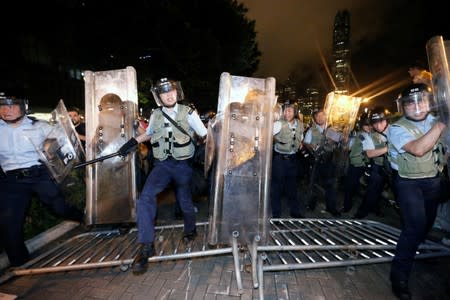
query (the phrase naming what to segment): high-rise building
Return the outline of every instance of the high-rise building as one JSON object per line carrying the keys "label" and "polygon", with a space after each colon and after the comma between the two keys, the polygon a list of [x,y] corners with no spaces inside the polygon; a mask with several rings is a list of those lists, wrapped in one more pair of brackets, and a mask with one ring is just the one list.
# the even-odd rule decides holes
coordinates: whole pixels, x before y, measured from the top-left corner
{"label": "high-rise building", "polygon": [[336,87],[335,93],[346,94],[349,92],[350,76],[351,72],[350,71],[350,13],[346,10],[338,11],[335,17],[333,36],[333,54],[334,64],[332,69],[333,71],[333,77]]}

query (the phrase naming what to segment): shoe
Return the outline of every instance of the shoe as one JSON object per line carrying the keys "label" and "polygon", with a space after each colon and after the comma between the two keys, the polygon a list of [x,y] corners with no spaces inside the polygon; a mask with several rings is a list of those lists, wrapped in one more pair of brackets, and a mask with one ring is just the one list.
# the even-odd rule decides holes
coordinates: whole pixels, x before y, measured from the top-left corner
{"label": "shoe", "polygon": [[192,232],[188,233],[184,233],[183,238],[183,242],[186,244],[194,240],[195,240],[196,236],[197,236],[197,232],[195,228]]}
{"label": "shoe", "polygon": [[148,258],[154,256],[155,252],[154,245],[153,243],[144,243],[146,244],[141,244],[140,247],[139,251],[132,264],[132,269],[134,274],[138,275],[142,274],[146,272],[148,267]]}
{"label": "shoe", "polygon": [[392,291],[394,295],[398,298],[402,300],[409,300],[411,299],[411,295],[408,286],[408,282],[406,281],[401,281],[395,282],[397,281],[392,281]]}

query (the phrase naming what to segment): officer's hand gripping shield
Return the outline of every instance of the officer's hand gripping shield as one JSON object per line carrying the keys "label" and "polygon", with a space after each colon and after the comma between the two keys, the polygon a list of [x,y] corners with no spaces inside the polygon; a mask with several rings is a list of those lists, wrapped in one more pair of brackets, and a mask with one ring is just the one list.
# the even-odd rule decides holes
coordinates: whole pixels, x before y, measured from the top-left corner
{"label": "officer's hand gripping shield", "polygon": [[211,161],[211,151],[215,152],[212,172],[212,187],[210,197],[209,233],[208,242],[213,245],[218,244],[229,244],[232,237],[238,237],[238,241],[243,244],[252,244],[255,240],[263,242],[267,239],[268,217],[268,206],[269,200],[272,151],[273,109],[276,103],[274,78],[261,79],[245,77],[233,76],[227,73],[221,74],[217,113],[214,122],[210,122],[207,145],[207,161]]}
{"label": "officer's hand gripping shield", "polygon": [[126,157],[112,155],[126,142],[135,135],[134,123],[137,118],[137,106],[138,102],[136,72],[132,66],[125,69],[113,70],[97,72],[85,71],[85,78],[86,141],[86,159],[90,161],[103,157],[113,156],[98,163],[87,165],[86,170],[86,221],[87,225],[100,224],[135,223],[135,202],[137,191],[136,184],[135,155],[131,154]]}

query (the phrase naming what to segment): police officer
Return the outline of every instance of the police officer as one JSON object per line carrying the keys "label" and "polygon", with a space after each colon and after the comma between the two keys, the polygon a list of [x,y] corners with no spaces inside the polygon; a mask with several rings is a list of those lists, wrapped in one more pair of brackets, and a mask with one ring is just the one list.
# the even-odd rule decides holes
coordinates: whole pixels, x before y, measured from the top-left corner
{"label": "police officer", "polygon": [[298,113],[297,105],[288,101],[283,105],[283,118],[274,123],[273,131],[274,137],[271,188],[271,193],[272,215],[275,219],[281,217],[281,198],[283,194],[283,190],[286,192],[290,211],[290,216],[294,218],[299,218],[303,217],[297,191],[297,180],[299,168],[299,162],[297,153],[302,146],[303,132],[303,124],[297,119]]}
{"label": "police officer", "polygon": [[64,198],[59,189],[52,179],[48,169],[41,163],[39,154],[36,150],[35,146],[41,147],[52,129],[48,122],[38,121],[26,115],[27,105],[27,100],[10,97],[0,97],[0,155],[0,164],[2,171],[0,182],[0,243],[4,248],[8,256],[11,266],[19,266],[25,263],[29,258],[29,253],[24,242],[23,226],[27,209],[34,193],[38,196],[40,201],[50,208],[56,215],[79,222],[83,220],[83,213],[76,208],[66,203]]}
{"label": "police officer", "polygon": [[370,212],[374,212],[378,215],[382,215],[380,200],[390,169],[386,171],[386,168],[390,168],[387,164],[387,138],[386,134],[388,129],[388,122],[386,116],[384,107],[375,107],[372,111],[369,118],[373,131],[370,135],[365,152],[370,161],[370,167],[368,171],[368,183],[365,196],[354,217],[358,219],[365,218]]}
{"label": "police officer", "polygon": [[310,184],[308,193],[311,193],[307,205],[309,209],[314,210],[316,205],[316,199],[312,194],[313,186],[320,179],[325,190],[326,211],[335,217],[340,217],[341,213],[337,209],[336,196],[337,192],[336,185],[336,179],[337,167],[333,157],[333,153],[337,146],[337,142],[333,141],[326,136],[327,130],[327,115],[322,109],[313,112],[313,118],[314,124],[306,131],[303,144],[313,155],[315,159],[310,178]]}
{"label": "police officer", "polygon": [[350,146],[349,159],[349,164],[345,183],[344,198],[344,205],[341,212],[348,213],[352,209],[353,203],[353,197],[356,193],[360,185],[360,179],[367,167],[369,160],[366,154],[367,145],[370,141],[371,125],[369,122],[368,114],[366,113],[361,115],[358,124],[359,129]]}
{"label": "police officer", "polygon": [[399,110],[404,115],[397,121],[388,127],[388,149],[392,167],[394,171],[394,184],[402,218],[403,224],[392,263],[390,276],[393,293],[401,299],[411,299],[408,283],[415,255],[419,245],[426,237],[434,222],[440,194],[439,163],[439,139],[446,125],[435,118],[430,112],[430,103],[432,96],[430,88],[424,84],[414,84],[403,90],[397,102]]}
{"label": "police officer", "polygon": [[[192,201],[191,190],[192,169],[191,162],[195,148],[192,138],[195,134],[202,139],[206,138],[207,131],[196,111],[188,106],[176,102],[184,97],[180,83],[166,78],[161,78],[151,90],[156,102],[160,108],[154,110],[150,118],[146,132],[126,142],[119,150],[121,155],[126,156],[139,143],[151,140],[154,159],[153,168],[148,176],[137,203],[137,214],[138,240],[140,247],[138,254],[133,262],[133,271],[136,275],[146,271],[148,266],[148,258],[154,255],[154,223],[157,207],[156,197],[162,191],[173,181],[175,185],[176,198],[183,212],[184,224],[184,241],[188,242],[194,240],[196,236],[196,223],[194,206]],[[181,130],[171,123],[163,113],[177,123]]]}

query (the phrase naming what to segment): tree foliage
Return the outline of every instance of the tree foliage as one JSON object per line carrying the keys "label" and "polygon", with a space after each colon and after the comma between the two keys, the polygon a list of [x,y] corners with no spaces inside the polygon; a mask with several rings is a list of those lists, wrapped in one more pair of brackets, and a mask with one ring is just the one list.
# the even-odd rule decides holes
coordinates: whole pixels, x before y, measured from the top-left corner
{"label": "tree foliage", "polygon": [[[52,0],[32,2],[18,0],[9,10],[13,15],[25,7],[35,13],[21,22],[27,23],[10,30],[7,41],[15,47],[15,54],[39,49],[41,57],[32,65],[46,65],[46,70],[55,72],[71,68],[95,71],[118,69],[133,65],[137,70],[139,91],[142,99],[152,99],[148,88],[152,82],[162,77],[170,77],[182,81],[185,93],[198,107],[215,108],[220,74],[225,71],[239,76],[250,76],[258,67],[260,54],[256,41],[255,22],[246,17],[247,8],[235,0],[138,0],[134,1],[96,0]],[[17,58],[25,62],[23,73],[27,71],[29,56]],[[23,77],[19,80],[29,80],[33,85],[34,78]],[[4,68],[14,68],[5,61]]]}

